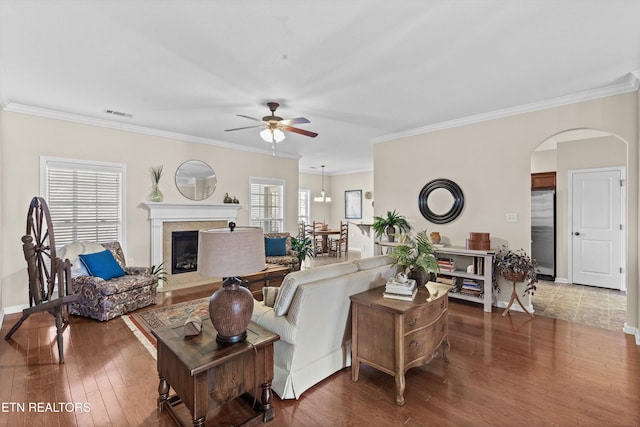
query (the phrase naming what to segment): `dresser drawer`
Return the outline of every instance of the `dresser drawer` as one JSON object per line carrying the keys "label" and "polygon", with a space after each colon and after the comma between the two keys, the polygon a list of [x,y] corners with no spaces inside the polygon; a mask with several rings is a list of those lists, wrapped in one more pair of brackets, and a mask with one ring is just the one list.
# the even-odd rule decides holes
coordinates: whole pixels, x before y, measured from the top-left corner
{"label": "dresser drawer", "polygon": [[413,331],[431,323],[439,317],[448,307],[448,299],[446,293],[445,295],[430,303],[419,307],[408,312],[404,316],[404,327],[405,333]]}
{"label": "dresser drawer", "polygon": [[405,354],[405,364],[409,364],[413,361],[422,357],[430,355],[440,344],[448,332],[448,317],[444,314],[431,325],[421,330],[416,331],[405,336],[404,340]]}

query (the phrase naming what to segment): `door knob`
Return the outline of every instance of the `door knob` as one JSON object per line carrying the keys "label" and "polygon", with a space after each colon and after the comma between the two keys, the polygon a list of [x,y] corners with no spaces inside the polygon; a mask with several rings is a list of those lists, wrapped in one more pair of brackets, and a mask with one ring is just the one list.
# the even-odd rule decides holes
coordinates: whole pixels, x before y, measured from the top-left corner
{"label": "door knob", "polygon": [[581,234],[578,232],[574,232],[574,235],[578,236]]}

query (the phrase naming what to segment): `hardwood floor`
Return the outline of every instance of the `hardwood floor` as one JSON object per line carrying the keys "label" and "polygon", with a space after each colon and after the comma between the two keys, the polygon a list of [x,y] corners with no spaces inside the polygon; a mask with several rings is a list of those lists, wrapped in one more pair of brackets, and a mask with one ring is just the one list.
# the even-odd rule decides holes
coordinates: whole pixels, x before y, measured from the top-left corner
{"label": "hardwood floor", "polygon": [[[350,368],[342,370],[305,392],[299,400],[272,399],[277,416],[269,426],[508,426],[587,425],[640,426],[640,347],[636,346],[633,337],[619,332],[547,317],[530,320],[521,312],[502,318],[500,312],[484,313],[479,307],[452,300],[450,304],[449,325],[451,347],[448,364],[436,359],[422,368],[409,369],[406,376],[405,406],[395,405],[395,385],[392,377],[362,364],[358,383],[350,380]],[[173,421],[165,414],[158,414],[156,408],[158,382],[155,362],[120,318],[104,323],[73,316],[65,333],[65,365],[58,365],[54,318],[44,312],[29,318],[9,341],[0,340],[0,426],[171,426]],[[158,304],[167,305],[209,295],[211,291],[207,286],[160,293]],[[0,332],[4,336],[20,315],[6,315]],[[229,425],[230,419],[210,420],[206,425]],[[79,411],[67,412],[72,405],[79,405]]]}

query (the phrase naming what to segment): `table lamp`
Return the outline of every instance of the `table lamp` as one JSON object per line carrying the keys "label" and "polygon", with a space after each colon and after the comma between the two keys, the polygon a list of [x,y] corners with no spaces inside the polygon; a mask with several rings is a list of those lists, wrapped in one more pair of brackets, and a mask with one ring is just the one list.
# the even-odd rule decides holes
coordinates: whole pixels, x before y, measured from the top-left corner
{"label": "table lamp", "polygon": [[242,281],[237,277],[265,269],[265,255],[264,234],[262,229],[258,227],[236,227],[234,222],[229,222],[229,228],[205,229],[199,231],[198,254],[198,274],[208,277],[223,277],[223,283],[221,288],[214,292],[210,299],[209,308],[209,313],[212,324],[217,331],[217,342],[232,343],[241,341],[247,337],[246,329],[251,319],[254,300],[250,291],[241,285]]}

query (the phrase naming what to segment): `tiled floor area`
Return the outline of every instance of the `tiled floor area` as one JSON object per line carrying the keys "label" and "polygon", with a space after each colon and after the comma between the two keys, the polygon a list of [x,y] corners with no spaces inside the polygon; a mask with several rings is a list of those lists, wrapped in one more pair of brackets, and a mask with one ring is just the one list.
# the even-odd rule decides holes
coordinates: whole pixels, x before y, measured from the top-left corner
{"label": "tiled floor area", "polygon": [[[560,284],[542,281],[537,284],[537,290],[532,299],[535,315],[573,321],[613,330],[622,331],[626,318],[626,292],[588,286],[569,284]],[[312,258],[306,262],[307,269],[323,265],[361,258],[359,252],[349,252],[348,257],[322,256]]]}
{"label": "tiled floor area", "polygon": [[539,282],[535,293],[532,299],[535,314],[543,316],[578,322],[613,330],[621,331],[626,320],[626,292],[589,286],[569,284],[561,284],[550,282]]}

